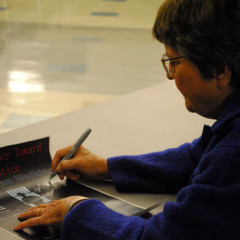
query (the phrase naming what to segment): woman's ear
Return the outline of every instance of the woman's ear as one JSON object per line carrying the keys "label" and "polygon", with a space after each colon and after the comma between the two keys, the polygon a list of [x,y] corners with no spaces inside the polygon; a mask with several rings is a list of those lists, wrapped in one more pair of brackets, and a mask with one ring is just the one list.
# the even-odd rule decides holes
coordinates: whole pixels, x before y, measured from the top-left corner
{"label": "woman's ear", "polygon": [[231,82],[232,72],[228,66],[225,66],[224,68],[224,72],[220,74],[216,77],[217,83],[218,88],[221,89],[229,86]]}

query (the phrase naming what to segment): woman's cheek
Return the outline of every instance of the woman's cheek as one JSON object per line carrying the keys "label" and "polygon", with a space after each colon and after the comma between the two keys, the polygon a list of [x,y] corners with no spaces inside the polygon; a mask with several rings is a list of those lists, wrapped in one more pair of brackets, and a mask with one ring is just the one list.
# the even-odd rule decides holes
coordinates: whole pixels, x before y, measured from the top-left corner
{"label": "woman's cheek", "polygon": [[184,95],[184,83],[180,80],[178,79],[180,78],[175,78],[175,84],[178,90]]}

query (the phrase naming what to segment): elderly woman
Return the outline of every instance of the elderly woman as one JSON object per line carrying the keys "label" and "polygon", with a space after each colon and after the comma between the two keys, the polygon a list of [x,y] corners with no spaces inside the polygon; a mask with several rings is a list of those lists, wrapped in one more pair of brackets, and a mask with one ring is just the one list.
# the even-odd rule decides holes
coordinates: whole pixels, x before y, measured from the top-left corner
{"label": "elderly woman", "polygon": [[26,220],[16,226],[14,230],[20,230],[26,227],[41,225],[62,225],[62,238],[71,240],[76,239],[133,239],[157,239],[166,240],[185,239],[214,240],[239,239],[240,233],[239,221],[240,215],[240,60],[240,0],[166,0],[160,8],[153,29],[154,36],[165,45],[166,52],[162,58],[163,65],[166,70],[168,78],[175,81],[177,87],[185,99],[186,108],[191,112],[195,112],[205,117],[217,120],[212,127],[205,126],[201,137],[190,143],[186,143],[177,148],[164,151],[135,156],[122,156],[105,159],[93,154],[81,146],[78,152],[72,160],[63,162],[57,166],[60,159],[69,151],[69,147],[58,151],[53,160],[52,167],[57,170],[61,179],[65,176],[76,181],[79,177],[70,170],[77,170],[82,178],[102,180],[110,177],[119,191],[162,193],[177,193],[177,203],[170,202],[166,203],[163,211],[147,220],[140,217],[127,217],[112,211],[99,201],[74,196],[47,204],[38,206],[38,211],[34,208],[18,216]]}

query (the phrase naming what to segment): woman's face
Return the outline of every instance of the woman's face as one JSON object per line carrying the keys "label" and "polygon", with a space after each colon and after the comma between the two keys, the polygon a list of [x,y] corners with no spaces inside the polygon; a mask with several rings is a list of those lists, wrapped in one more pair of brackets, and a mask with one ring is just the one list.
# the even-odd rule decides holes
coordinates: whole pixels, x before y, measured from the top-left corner
{"label": "woman's face", "polygon": [[[166,76],[170,79],[174,79],[177,87],[184,97],[185,101],[186,108],[191,112],[195,112],[205,117],[210,118],[217,119],[222,112],[226,101],[229,96],[233,91],[229,84],[231,79],[231,71],[226,74],[221,74],[220,81],[218,78],[206,79],[201,75],[197,67],[191,62],[185,58],[180,58],[172,62],[174,65],[175,71],[172,77]],[[178,52],[169,46],[165,46],[168,57],[171,58],[181,56]]]}

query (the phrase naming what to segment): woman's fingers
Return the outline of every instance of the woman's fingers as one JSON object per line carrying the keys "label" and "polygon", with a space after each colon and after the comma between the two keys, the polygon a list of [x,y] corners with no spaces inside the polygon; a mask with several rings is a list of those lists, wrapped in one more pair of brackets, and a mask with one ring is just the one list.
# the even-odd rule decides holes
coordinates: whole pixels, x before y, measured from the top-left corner
{"label": "woman's fingers", "polygon": [[36,217],[40,216],[40,208],[35,208],[37,209],[32,209],[26,212],[24,212],[18,215],[18,219],[22,220],[25,219]]}
{"label": "woman's fingers", "polygon": [[52,171],[56,168],[60,160],[69,152],[72,147],[73,146],[69,146],[67,147],[57,151],[52,161]]}
{"label": "woman's fingers", "polygon": [[63,180],[65,176],[75,181],[79,179],[78,174],[82,178],[96,180],[103,180],[110,177],[109,174],[107,162],[107,159],[92,153],[89,150],[82,146],[80,146],[78,150],[72,159],[68,160],[65,160],[60,163],[59,162],[62,156],[63,158],[71,148],[71,146],[68,147],[58,151],[55,156],[52,163],[52,169],[55,169],[58,174],[60,179]]}
{"label": "woman's fingers", "polygon": [[[22,213],[18,215],[18,219],[21,221],[22,219],[22,222],[15,226],[14,229],[14,230],[18,231],[23,229],[25,228],[37,226],[45,225],[45,226],[58,224],[57,223],[61,220],[58,219],[58,213],[52,209],[50,208],[54,208],[54,205],[51,206],[53,207],[50,206],[46,208],[41,207],[37,207],[26,212]],[[56,218],[56,222],[55,220]]]}
{"label": "woman's fingers", "polygon": [[62,162],[57,166],[56,170],[58,174],[60,179],[63,180],[65,176],[70,179],[74,181],[75,181],[79,180],[79,176],[81,173],[77,170],[80,169],[81,169],[81,164],[84,162],[79,159],[76,159],[66,160]]}
{"label": "woman's fingers", "polygon": [[82,198],[86,199],[84,197],[76,196],[72,196],[70,197],[64,198],[59,200],[55,200],[50,203],[44,204],[42,204],[36,207],[31,208],[27,211],[18,215],[18,218],[23,221],[14,227],[14,230],[18,231],[28,227],[41,226],[61,226],[62,223],[66,214],[66,210],[68,205],[70,204],[72,200]]}
{"label": "woman's fingers", "polygon": [[56,170],[58,173],[62,173],[67,171],[79,169],[82,161],[81,160],[81,159],[76,160],[74,159],[70,159],[72,160],[67,160],[63,161],[57,166]]}
{"label": "woman's fingers", "polygon": [[15,231],[19,231],[25,228],[30,227],[38,226],[42,225],[41,222],[41,217],[37,217],[33,218],[30,218],[20,223],[13,228]]}
{"label": "woman's fingers", "polygon": [[34,207],[29,208],[27,211],[31,211],[36,209],[39,208],[43,208],[47,207],[51,204],[53,204],[53,201],[49,203],[44,203]]}
{"label": "woman's fingers", "polygon": [[79,173],[75,173],[74,171],[74,173],[70,171],[69,171],[65,173],[66,177],[73,181],[78,181],[80,178],[80,174]]}

